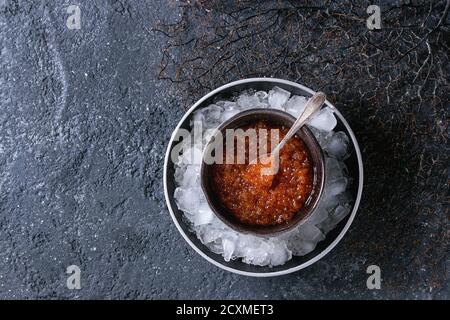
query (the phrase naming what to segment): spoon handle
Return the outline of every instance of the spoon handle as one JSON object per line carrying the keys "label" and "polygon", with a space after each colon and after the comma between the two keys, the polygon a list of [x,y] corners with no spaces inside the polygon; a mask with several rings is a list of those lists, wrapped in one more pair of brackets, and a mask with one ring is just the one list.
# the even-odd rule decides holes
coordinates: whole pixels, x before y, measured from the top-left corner
{"label": "spoon handle", "polygon": [[326,99],[326,95],[322,92],[317,92],[309,99],[302,114],[294,123],[288,132],[279,144],[272,150],[272,154],[278,153],[281,149],[292,136],[308,121],[311,116],[321,108]]}

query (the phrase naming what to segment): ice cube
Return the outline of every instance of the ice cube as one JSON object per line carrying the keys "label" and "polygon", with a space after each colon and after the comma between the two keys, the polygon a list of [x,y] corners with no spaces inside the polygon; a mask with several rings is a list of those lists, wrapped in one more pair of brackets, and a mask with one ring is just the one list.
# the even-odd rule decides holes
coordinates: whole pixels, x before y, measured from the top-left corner
{"label": "ice cube", "polygon": [[346,133],[342,131],[340,131],[333,134],[327,143],[324,148],[327,153],[328,154],[335,157],[340,160],[344,160],[348,158],[349,154],[348,150],[349,144],[349,139]]}
{"label": "ice cube", "polygon": [[303,243],[302,248],[297,248],[299,249],[297,252],[298,255],[305,255],[313,251],[317,245],[317,243],[316,242],[306,241],[304,242]]}
{"label": "ice cube", "polygon": [[342,176],[343,176],[341,167],[342,163],[338,161],[338,160],[334,158],[326,157],[325,160],[325,165],[326,175],[327,181],[330,181]]}
{"label": "ice cube", "polygon": [[178,160],[178,165],[200,165],[202,161],[203,150],[198,146],[194,146],[192,147],[183,145],[183,147],[187,147],[183,150],[183,152],[181,156]]}
{"label": "ice cube", "polygon": [[216,128],[214,129],[208,129],[204,130],[202,136],[203,136],[203,140],[202,140],[204,145],[206,146],[206,144],[210,142],[211,138],[216,134],[217,130]]}
{"label": "ice cube", "polygon": [[338,195],[337,194],[337,198],[340,204],[349,204],[353,202],[353,197],[351,192],[347,190],[347,191],[344,192]]}
{"label": "ice cube", "polygon": [[219,102],[215,102],[215,104],[221,107],[226,111],[227,110],[238,109],[238,106],[236,102],[230,101],[217,101]]}
{"label": "ice cube", "polygon": [[309,223],[305,223],[300,226],[299,226],[297,230],[299,237],[307,241],[318,242],[324,239],[325,237],[321,231],[313,224]]}
{"label": "ice cube", "polygon": [[322,131],[315,128],[309,125],[308,126],[308,127],[312,132],[319,144],[323,149],[327,144],[333,133],[333,132]]}
{"label": "ice cube", "polygon": [[292,115],[297,118],[302,114],[305,108],[307,101],[306,97],[294,95],[287,102],[285,106],[285,110]]}
{"label": "ice cube", "polygon": [[217,127],[220,123],[223,110],[224,110],[223,107],[215,104],[212,104],[199,110],[194,112],[193,117],[193,121],[202,121],[203,127],[206,128],[204,129]]}
{"label": "ice cube", "polygon": [[326,187],[326,191],[327,195],[331,196],[335,196],[345,191],[348,183],[348,179],[344,177],[340,177],[331,181],[327,181]]}
{"label": "ice cube", "polygon": [[268,101],[271,108],[282,109],[288,100],[291,94],[290,92],[279,87],[275,86],[272,90],[269,91],[268,96]]}
{"label": "ice cube", "polygon": [[312,214],[308,220],[307,223],[310,223],[316,225],[323,221],[329,217],[327,210],[322,206],[318,205],[318,206]]}
{"label": "ice cube", "polygon": [[244,94],[243,94],[238,97],[237,102],[238,106],[243,110],[245,110],[253,108],[258,108],[265,107],[265,105],[261,103],[258,97],[254,95]]}
{"label": "ice cube", "polygon": [[191,128],[195,122],[203,124],[204,119],[204,115],[201,111],[200,113],[201,110],[200,110],[193,112],[191,123]]}
{"label": "ice cube", "polygon": [[337,121],[331,109],[327,107],[324,107],[309,121],[309,125],[323,131],[332,131],[337,124]]}
{"label": "ice cube", "polygon": [[190,187],[186,188],[178,187],[175,190],[174,195],[175,201],[179,209],[190,214],[195,215],[198,211],[201,204],[197,195],[201,192],[200,188],[194,188]]}
{"label": "ice cube", "polygon": [[350,207],[345,205],[340,205],[335,208],[335,209],[331,214],[329,219],[328,219],[324,221],[320,224],[318,226],[323,232],[327,233],[336,227],[337,224],[344,218],[348,215],[350,211]]}
{"label": "ice cube", "polygon": [[231,118],[240,112],[240,110],[236,108],[237,109],[226,110],[223,112],[221,120],[223,122]]}
{"label": "ice cube", "polygon": [[270,257],[271,251],[270,253],[271,246],[265,241],[261,241],[253,237],[253,240],[248,242],[246,246],[243,249],[241,254],[244,262],[247,263],[261,266],[270,265]]}
{"label": "ice cube", "polygon": [[324,193],[324,201],[330,201],[329,198],[337,195],[345,191],[347,187],[348,183],[348,179],[344,175],[346,166],[341,162],[336,159],[327,157],[325,160],[326,176],[325,188]]}
{"label": "ice cube", "polygon": [[217,254],[223,255],[223,246],[222,241],[215,241],[205,245],[213,252]]}
{"label": "ice cube", "polygon": [[200,175],[200,166],[189,165],[184,168],[185,169],[176,170],[175,175],[175,180],[178,186],[183,187],[195,187],[199,185],[200,181],[199,179]]}
{"label": "ice cube", "polygon": [[307,254],[312,251],[313,251],[318,242],[323,240],[325,237],[321,230],[313,224],[309,222],[304,223],[304,224],[297,228],[296,232],[287,240],[287,247],[291,250],[293,255],[303,255]]}
{"label": "ice cube", "polygon": [[239,239],[236,246],[234,254],[238,257],[242,258],[243,262],[245,263],[262,266],[270,264],[270,254],[272,246],[268,244],[266,239],[250,235],[239,234]]}
{"label": "ice cube", "polygon": [[340,203],[337,196],[329,194],[327,190],[326,189],[320,201],[318,207],[318,209],[326,211],[328,216],[327,219],[329,219],[330,213],[333,212],[337,205]]}
{"label": "ice cube", "polygon": [[206,225],[210,223],[214,217],[212,211],[203,209],[203,205],[199,205],[197,211],[195,212],[190,212],[184,211],[184,215],[189,221],[196,231],[200,227]]}
{"label": "ice cube", "polygon": [[287,247],[286,243],[284,241],[274,240],[273,237],[270,241],[272,242],[272,249],[270,255],[270,266],[275,266],[284,264],[284,263],[292,258],[292,253]]}
{"label": "ice cube", "polygon": [[224,232],[232,231],[231,229],[220,220],[218,218],[214,218],[211,224],[212,224],[212,226],[218,230],[222,230]]}
{"label": "ice cube", "polygon": [[261,266],[265,266],[270,264],[270,258],[268,253],[262,248],[247,248],[242,258],[243,262],[249,264]]}
{"label": "ice cube", "polygon": [[349,214],[350,210],[350,206],[344,205],[339,205],[335,210],[333,216],[334,223],[337,224],[344,218]]}
{"label": "ice cube", "polygon": [[215,228],[210,225],[203,225],[198,228],[197,229],[197,233],[202,243],[207,244],[215,241],[221,238],[222,234],[223,234],[221,230]]}
{"label": "ice cube", "polygon": [[264,104],[269,105],[268,100],[268,96],[267,92],[263,91],[259,91],[255,93],[255,96],[258,97],[259,101]]}
{"label": "ice cube", "polygon": [[197,213],[196,211],[195,217],[193,220],[194,225],[198,226],[206,224],[209,224],[212,220],[214,216],[214,215],[208,204],[204,201],[199,207]]}
{"label": "ice cube", "polygon": [[298,237],[299,238],[292,238],[287,242],[287,246],[290,251],[291,251],[293,255],[300,256],[306,255],[307,254],[313,251],[316,246],[317,243],[311,242],[312,241],[307,241],[303,239]]}
{"label": "ice cube", "polygon": [[222,240],[223,250],[223,256],[225,261],[230,261],[233,256],[234,251],[236,246],[236,239],[230,238],[226,238]]}

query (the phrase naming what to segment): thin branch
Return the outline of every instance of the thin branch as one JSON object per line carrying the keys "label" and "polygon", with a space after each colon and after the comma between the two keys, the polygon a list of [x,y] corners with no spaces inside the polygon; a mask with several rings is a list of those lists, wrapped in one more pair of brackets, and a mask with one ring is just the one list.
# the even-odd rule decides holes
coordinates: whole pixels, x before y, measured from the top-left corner
{"label": "thin branch", "polygon": [[436,26],[432,29],[423,37],[422,37],[420,41],[406,52],[399,58],[397,59],[395,63],[397,63],[414,50],[426,40],[432,34],[439,29],[441,25],[446,18],[447,17],[450,6],[450,0],[447,0],[445,8],[443,13],[439,21]]}

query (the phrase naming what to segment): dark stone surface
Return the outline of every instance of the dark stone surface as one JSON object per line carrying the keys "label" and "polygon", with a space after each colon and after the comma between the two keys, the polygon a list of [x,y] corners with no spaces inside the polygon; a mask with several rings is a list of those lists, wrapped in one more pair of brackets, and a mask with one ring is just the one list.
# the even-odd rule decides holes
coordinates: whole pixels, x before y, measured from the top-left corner
{"label": "dark stone surface", "polygon": [[[449,299],[448,157],[449,49],[448,17],[441,18],[445,12],[445,1],[386,4],[382,6],[383,30],[370,33],[365,26],[367,2],[361,1],[311,4],[307,7],[294,7],[292,2],[265,2],[261,6],[255,1],[200,2],[190,5],[163,1],[90,1],[81,3],[81,31],[66,28],[67,2],[0,0],[0,298],[392,298]],[[185,243],[172,223],[165,205],[162,187],[163,156],[169,136],[189,103],[216,86],[240,78],[259,75],[286,78],[327,92],[330,98],[349,120],[359,140],[364,158],[366,180],[362,206],[352,227],[342,242],[325,258],[303,271],[287,276],[269,279],[246,278],[222,271],[206,262]],[[381,266],[382,290],[369,291],[366,287],[366,267],[372,264]],[[67,290],[65,269],[73,263],[81,267],[82,290]]]}

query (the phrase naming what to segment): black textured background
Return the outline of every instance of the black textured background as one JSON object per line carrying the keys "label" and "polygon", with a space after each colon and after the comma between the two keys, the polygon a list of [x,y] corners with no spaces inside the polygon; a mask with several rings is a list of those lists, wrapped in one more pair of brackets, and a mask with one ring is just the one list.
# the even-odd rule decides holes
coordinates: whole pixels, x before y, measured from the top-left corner
{"label": "black textured background", "polygon": [[[366,27],[368,1],[138,1],[38,1],[0,0],[0,298],[429,298],[449,299],[449,223],[448,200],[449,32],[448,1],[374,1],[382,7],[382,31],[369,31]],[[365,186],[362,203],[356,219],[345,238],[328,256],[309,268],[288,276],[269,279],[246,278],[222,271],[206,262],[185,243],[172,223],[165,205],[162,187],[163,154],[171,132],[190,103],[217,86],[233,80],[253,76],[271,76],[289,79],[326,92],[353,127],[361,146],[365,167]],[[372,264],[380,265],[382,273],[382,289],[371,291],[366,288],[366,267]],[[67,290],[65,269],[73,263],[81,267],[81,290]],[[69,30],[66,26],[68,4],[79,4],[81,9],[81,30]]]}

